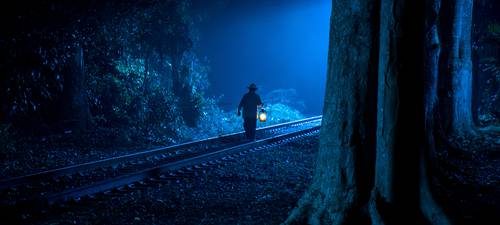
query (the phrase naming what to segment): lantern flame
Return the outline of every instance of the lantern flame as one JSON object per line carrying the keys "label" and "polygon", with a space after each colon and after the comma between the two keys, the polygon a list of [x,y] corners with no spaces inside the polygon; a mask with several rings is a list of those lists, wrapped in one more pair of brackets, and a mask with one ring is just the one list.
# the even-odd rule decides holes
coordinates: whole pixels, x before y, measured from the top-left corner
{"label": "lantern flame", "polygon": [[258,117],[260,122],[266,122],[267,118],[267,115],[265,111],[263,110],[261,110]]}

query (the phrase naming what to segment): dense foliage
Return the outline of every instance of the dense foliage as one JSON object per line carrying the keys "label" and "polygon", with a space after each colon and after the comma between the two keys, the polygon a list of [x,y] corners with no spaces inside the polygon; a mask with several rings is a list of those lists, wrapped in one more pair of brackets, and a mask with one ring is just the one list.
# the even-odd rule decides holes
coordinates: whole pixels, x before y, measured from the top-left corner
{"label": "dense foliage", "polygon": [[[202,17],[194,12],[189,1],[162,0],[78,1],[35,1],[23,0],[11,8],[2,10],[2,23],[4,31],[0,37],[0,99],[1,103],[0,120],[3,128],[0,138],[11,141],[9,129],[21,136],[44,136],[58,134],[93,134],[99,137],[116,137],[106,141],[117,140],[121,143],[131,143],[139,141],[164,144],[240,131],[242,121],[232,112],[225,112],[217,106],[217,101],[206,97],[205,92],[208,87],[208,62],[199,59],[193,50],[197,39],[196,24]],[[301,113],[286,105],[286,97],[279,100],[269,99],[267,107],[272,119],[265,125],[301,118]]]}
{"label": "dense foliage", "polygon": [[[180,117],[188,115],[195,124],[199,107],[203,100],[203,91],[206,87],[206,69],[191,52],[193,38],[191,32],[193,22],[189,15],[189,3],[185,1],[108,1],[102,4],[95,1],[70,3],[63,2],[41,1],[27,6],[19,6],[16,12],[6,15],[7,21],[18,25],[7,29],[2,38],[2,63],[0,69],[2,73],[2,123],[11,123],[24,132],[45,135],[60,132],[71,132],[83,127],[75,127],[75,121],[86,120],[84,130],[101,128],[118,129],[126,133],[159,134],[175,136],[175,128],[186,122],[177,115],[182,112]],[[83,68],[76,68],[75,60],[83,60]],[[77,111],[84,111],[84,118],[75,115]],[[78,95],[84,95],[83,101],[76,101]],[[83,77],[77,77],[78,70],[82,70]]]}

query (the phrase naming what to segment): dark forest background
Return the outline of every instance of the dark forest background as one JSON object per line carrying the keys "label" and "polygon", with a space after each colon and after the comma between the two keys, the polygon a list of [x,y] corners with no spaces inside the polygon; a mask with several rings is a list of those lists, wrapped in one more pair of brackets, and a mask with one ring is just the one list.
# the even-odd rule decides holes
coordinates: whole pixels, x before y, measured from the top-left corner
{"label": "dark forest background", "polygon": [[[207,60],[201,60],[194,51],[199,35],[196,25],[205,19],[211,8],[206,8],[206,2],[165,0],[126,1],[19,1],[14,6],[2,8],[2,34],[0,40],[1,107],[0,114],[1,132],[4,139],[15,140],[12,137],[85,134],[96,136],[98,142],[132,143],[141,141],[165,144],[233,132],[241,130],[241,122],[232,111],[226,112],[219,107],[217,98],[207,97],[205,93],[209,86],[208,77],[210,66]],[[300,102],[291,101],[296,94],[293,89],[282,89],[268,92],[264,97],[269,111],[274,115],[267,125],[302,118],[301,113],[296,109],[302,106]],[[211,5],[221,7],[230,5],[228,1],[219,1]]]}
{"label": "dark forest background", "polygon": [[473,105],[476,121],[481,126],[497,125],[500,124],[500,35],[500,15],[497,11],[495,5],[495,1],[488,0],[474,1],[474,9],[472,33],[473,65],[474,84]]}

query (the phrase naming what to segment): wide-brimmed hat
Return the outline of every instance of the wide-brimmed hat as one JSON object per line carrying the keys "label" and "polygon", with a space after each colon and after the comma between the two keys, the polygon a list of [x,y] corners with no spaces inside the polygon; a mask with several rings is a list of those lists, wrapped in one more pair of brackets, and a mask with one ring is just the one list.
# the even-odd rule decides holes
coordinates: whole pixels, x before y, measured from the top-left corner
{"label": "wide-brimmed hat", "polygon": [[255,83],[253,83],[249,85],[248,88],[251,89],[258,89]]}

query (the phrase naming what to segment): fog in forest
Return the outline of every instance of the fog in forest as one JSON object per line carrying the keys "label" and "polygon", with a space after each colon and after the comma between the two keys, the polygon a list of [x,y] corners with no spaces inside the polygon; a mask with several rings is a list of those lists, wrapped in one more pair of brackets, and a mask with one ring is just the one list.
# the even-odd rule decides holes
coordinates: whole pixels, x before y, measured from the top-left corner
{"label": "fog in forest", "polygon": [[294,90],[296,95],[294,100],[298,103],[293,106],[303,106],[299,110],[306,114],[313,115],[321,114],[325,88],[328,43],[329,21],[331,2],[327,0],[303,1],[286,1],[250,1],[243,3],[231,3],[213,10],[200,25],[200,32],[197,52],[200,57],[206,57],[211,68],[209,77],[210,83],[209,94],[216,96],[223,96],[221,100],[221,106],[227,110],[235,109],[248,84],[255,83],[259,86],[259,92],[265,95],[277,90],[289,91]]}

